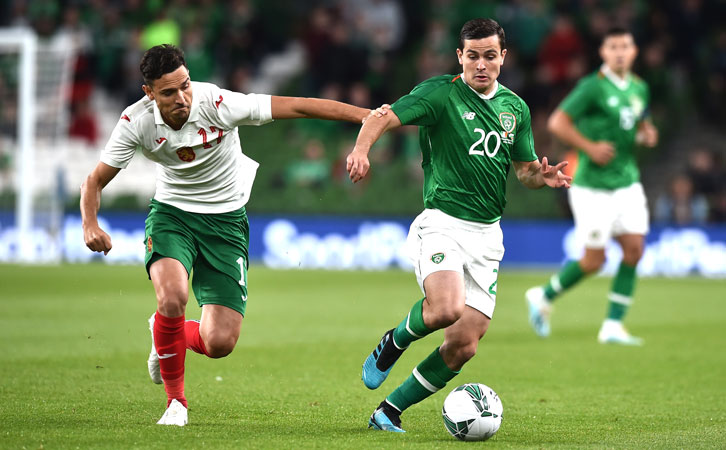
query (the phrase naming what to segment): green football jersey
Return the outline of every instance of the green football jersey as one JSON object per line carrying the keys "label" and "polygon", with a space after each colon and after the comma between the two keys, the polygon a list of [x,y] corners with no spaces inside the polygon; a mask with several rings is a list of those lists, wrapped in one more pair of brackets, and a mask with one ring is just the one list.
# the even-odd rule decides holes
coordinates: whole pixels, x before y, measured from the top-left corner
{"label": "green football jersey", "polygon": [[613,143],[615,150],[614,157],[604,167],[597,164],[580,148],[577,169],[572,184],[593,188],[611,190],[628,186],[640,180],[639,172],[634,156],[635,140],[638,122],[643,119],[649,100],[649,92],[646,82],[633,75],[629,75],[619,86],[600,70],[581,79],[575,88],[558,107],[569,115],[578,130],[587,138],[594,141],[607,141]]}
{"label": "green football jersey", "polygon": [[460,76],[444,75],[425,80],[391,106],[403,125],[419,125],[419,140],[423,155],[424,184],[423,197],[425,207],[438,209],[452,216],[466,220],[488,223],[499,221],[506,203],[506,180],[512,160],[531,161],[537,159],[534,148],[529,109],[522,99],[502,85],[496,85],[493,95],[483,96],[468,86]]}

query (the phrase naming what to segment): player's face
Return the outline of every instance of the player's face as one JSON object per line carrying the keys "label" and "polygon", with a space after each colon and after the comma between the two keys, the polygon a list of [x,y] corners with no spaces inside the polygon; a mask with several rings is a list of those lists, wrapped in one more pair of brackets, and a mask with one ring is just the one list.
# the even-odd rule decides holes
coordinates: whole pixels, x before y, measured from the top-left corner
{"label": "player's face", "polygon": [[174,128],[179,130],[189,117],[192,100],[192,87],[187,67],[181,66],[173,72],[162,75],[159,79],[155,80],[151,86],[144,85],[143,90],[150,99],[155,101],[165,122]]}
{"label": "player's face", "polygon": [[463,68],[463,77],[467,84],[479,93],[486,94],[490,93],[498,76],[506,54],[506,49],[501,49],[498,35],[493,35],[485,38],[472,40],[464,40],[464,49],[457,49],[458,59]]}
{"label": "player's face", "polygon": [[624,74],[630,70],[637,55],[637,48],[634,42],[632,35],[628,34],[610,36],[606,38],[600,48],[600,54],[603,61],[610,69],[619,74]]}

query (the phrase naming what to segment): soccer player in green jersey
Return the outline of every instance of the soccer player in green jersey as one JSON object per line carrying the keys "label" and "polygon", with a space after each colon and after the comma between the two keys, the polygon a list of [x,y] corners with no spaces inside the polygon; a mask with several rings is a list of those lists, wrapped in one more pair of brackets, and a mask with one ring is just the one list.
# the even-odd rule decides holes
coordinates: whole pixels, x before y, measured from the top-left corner
{"label": "soccer player in green jersey", "polygon": [[[182,50],[170,45],[151,47],[142,57],[140,68],[144,78],[144,97],[124,110],[97,164],[80,189],[84,240],[89,249],[106,254],[112,249],[111,237],[99,226],[97,216],[103,189],[138,152],[157,164],[157,185],[146,222],[145,251],[146,270],[156,292],[156,311],[149,320],[153,344],[147,363],[152,382],[164,385],[167,396],[167,409],[157,424],[184,426],[188,420],[184,383],[186,349],[215,359],[228,355],[237,343],[247,303],[247,278],[249,227],[245,210],[258,164],[242,153],[238,126],[263,125],[275,119],[312,118],[360,122],[368,116],[370,110],[330,100],[240,93],[220,88],[212,84],[191,81]],[[184,320],[192,273],[192,290],[202,310],[201,321]]]}
{"label": "soccer player in green jersey", "polygon": [[585,277],[599,270],[605,261],[605,248],[610,239],[614,238],[622,248],[623,257],[612,284],[609,295],[609,310],[598,334],[598,342],[640,346],[642,340],[629,334],[622,321],[632,301],[636,278],[636,267],[643,253],[645,236],[648,231],[648,213],[647,204],[633,152],[637,143],[651,148],[657,144],[659,134],[647,116],[649,93],[647,84],[630,71],[638,52],[632,34],[623,28],[613,28],[604,36],[600,49],[603,64],[597,72],[583,78],[550,117],[548,127],[555,136],[579,150],[579,160],[572,188],[568,192],[577,235],[585,244],[584,254],[580,260],[569,262],[543,286],[533,287],[526,292],[530,322],[537,334],[543,338],[550,334],[551,303],[563,292],[573,286]]}
{"label": "soccer player in green jersey", "polygon": [[401,433],[400,414],[407,408],[433,394],[459,373],[462,367],[476,352],[479,341],[487,331],[495,306],[499,262],[504,252],[499,221],[505,205],[506,176],[512,164],[520,181],[529,188],[569,186],[570,178],[559,171],[566,163],[550,166],[544,157],[541,165],[535,153],[530,123],[530,112],[524,101],[497,81],[506,54],[504,30],[492,19],[473,19],[463,26],[456,52],[463,74],[438,76],[423,82],[393,104],[388,115],[369,119],[363,126],[347,162],[350,177],[355,183],[365,176],[370,166],[367,156],[372,145],[385,131],[404,125],[417,125],[419,129],[425,179],[423,196],[425,209],[411,224],[408,242],[418,281],[425,297],[415,303],[397,327],[386,332],[363,366],[362,378],[367,388],[376,389],[380,386],[403,351],[413,342],[439,329],[445,329],[443,344],[412,370],[412,375],[389,395],[375,410],[370,418],[369,427]]}

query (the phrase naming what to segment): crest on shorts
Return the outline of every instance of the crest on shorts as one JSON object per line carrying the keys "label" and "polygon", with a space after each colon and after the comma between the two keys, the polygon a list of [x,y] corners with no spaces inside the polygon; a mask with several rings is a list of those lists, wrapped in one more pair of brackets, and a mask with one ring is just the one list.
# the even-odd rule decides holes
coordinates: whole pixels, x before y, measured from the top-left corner
{"label": "crest on shorts", "polygon": [[445,254],[440,252],[438,253],[436,253],[431,256],[431,261],[436,264],[438,264],[442,262],[445,258]]}
{"label": "crest on shorts", "polygon": [[513,113],[507,112],[503,112],[499,114],[500,125],[501,124],[504,131],[508,133],[512,133],[516,126],[516,118]]}
{"label": "crest on shorts", "polygon": [[185,147],[178,149],[176,152],[178,156],[181,160],[185,162],[189,162],[193,161],[196,157],[196,155],[191,147]]}
{"label": "crest on shorts", "polygon": [[149,236],[146,243],[147,253],[151,253],[153,249],[153,247],[152,238]]}

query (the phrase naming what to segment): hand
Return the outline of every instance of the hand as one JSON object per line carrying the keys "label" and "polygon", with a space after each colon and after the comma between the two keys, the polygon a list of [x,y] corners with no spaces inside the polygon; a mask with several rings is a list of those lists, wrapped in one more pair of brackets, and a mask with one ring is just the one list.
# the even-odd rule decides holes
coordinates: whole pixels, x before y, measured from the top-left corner
{"label": "hand", "polygon": [[356,183],[362,179],[367,173],[370,167],[370,164],[367,155],[368,152],[361,150],[357,147],[347,156],[347,169],[349,176],[353,183]]}
{"label": "hand", "polygon": [[88,226],[84,225],[83,228],[84,240],[87,247],[94,252],[103,252],[106,256],[112,247],[110,236],[97,225],[90,225]]}
{"label": "hand", "polygon": [[601,166],[605,165],[614,157],[615,151],[613,144],[609,142],[603,141],[597,141],[592,144],[589,148],[587,152],[590,157],[596,164]]}
{"label": "hand", "polygon": [[384,104],[379,107],[375,109],[370,111],[371,112],[367,116],[362,119],[362,123],[365,123],[368,118],[375,117],[382,117],[388,113],[388,112],[391,108],[389,104]]}
{"label": "hand", "polygon": [[658,130],[650,122],[644,121],[641,125],[636,135],[636,143],[647,147],[652,148],[656,146],[658,142]]}
{"label": "hand", "polygon": [[562,187],[569,188],[573,177],[564,174],[561,169],[568,165],[568,161],[563,161],[555,166],[548,165],[547,157],[543,157],[540,169],[544,180],[545,184],[553,188],[557,188]]}

